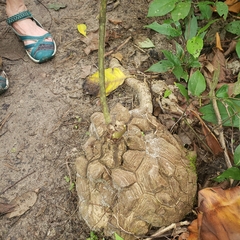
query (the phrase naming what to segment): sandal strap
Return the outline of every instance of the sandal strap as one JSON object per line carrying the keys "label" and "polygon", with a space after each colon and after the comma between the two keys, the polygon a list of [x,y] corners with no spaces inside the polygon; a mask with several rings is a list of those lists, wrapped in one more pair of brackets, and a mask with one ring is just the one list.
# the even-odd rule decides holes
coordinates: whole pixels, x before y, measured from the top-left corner
{"label": "sandal strap", "polygon": [[7,17],[6,23],[7,21],[8,25],[12,25],[13,23],[18,21],[21,20],[28,18],[33,18],[33,17],[29,10],[27,10],[22,12],[21,12],[8,18]]}
{"label": "sandal strap", "polygon": [[1,74],[0,72],[0,94],[1,94],[9,88],[9,84],[8,79],[4,71],[3,70]]}

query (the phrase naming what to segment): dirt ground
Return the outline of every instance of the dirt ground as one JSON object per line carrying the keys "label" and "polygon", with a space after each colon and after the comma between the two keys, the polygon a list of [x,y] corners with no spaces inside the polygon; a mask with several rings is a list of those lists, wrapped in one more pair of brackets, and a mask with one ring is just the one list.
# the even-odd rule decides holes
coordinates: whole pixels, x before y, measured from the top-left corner
{"label": "dirt ground", "polygon": [[[83,0],[67,0],[63,2],[68,6],[58,11],[49,10],[45,7],[52,2],[47,0],[39,1],[25,1],[28,8],[32,13],[53,36],[57,44],[58,50],[54,59],[47,63],[41,64],[34,64],[26,55],[20,42],[6,23],[5,5],[1,1],[0,8],[0,55],[3,59],[3,64],[10,81],[10,89],[0,97],[0,118],[1,122],[0,135],[0,157],[1,163],[0,202],[8,203],[16,197],[30,191],[37,191],[37,200],[33,207],[23,215],[9,219],[5,216],[1,216],[0,223],[0,239],[18,240],[29,239],[86,239],[89,235],[90,229],[77,217],[77,197],[75,191],[69,191],[69,185],[63,177],[68,176],[74,181],[75,174],[74,169],[74,162],[76,157],[82,149],[82,145],[88,137],[89,117],[93,112],[101,110],[98,98],[84,95],[82,89],[86,67],[91,66],[91,73],[96,72],[97,60],[97,52],[86,55],[84,51],[86,45],[79,40],[79,34],[76,27],[78,23],[85,23],[90,31],[96,30],[98,26],[98,9],[99,1]],[[142,28],[150,21],[146,18],[148,4],[147,0],[122,0],[119,6],[108,13],[108,18],[121,19],[122,25],[115,25],[108,22],[108,28],[119,34],[117,38],[108,41],[106,52],[118,46],[130,36],[148,32]],[[124,85],[107,98],[110,106],[118,102],[122,103],[126,106],[133,107],[134,92]],[[138,69],[134,60],[138,51],[130,40],[120,51],[124,55],[123,64],[130,70]]]}

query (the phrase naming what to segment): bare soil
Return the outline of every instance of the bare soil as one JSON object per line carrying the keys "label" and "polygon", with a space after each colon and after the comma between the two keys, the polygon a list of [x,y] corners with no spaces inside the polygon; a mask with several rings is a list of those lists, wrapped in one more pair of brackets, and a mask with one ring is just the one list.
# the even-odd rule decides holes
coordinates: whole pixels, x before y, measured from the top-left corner
{"label": "bare soil", "polygon": [[[38,1],[25,0],[28,8],[32,13],[53,36],[57,44],[58,50],[56,56],[49,62],[42,64],[36,64],[29,59],[24,51],[22,44],[5,22],[6,16],[4,3],[0,2],[0,55],[3,59],[4,68],[10,81],[10,89],[0,97],[0,159],[1,163],[0,172],[0,202],[8,203],[15,198],[29,191],[36,191],[38,196],[36,203],[23,215],[9,219],[6,215],[0,217],[0,239],[15,240],[36,240],[85,239],[89,238],[90,230],[86,224],[79,219],[77,212],[77,196],[75,190],[69,190],[70,184],[66,181],[66,177],[74,182],[75,176],[74,162],[76,158],[82,152],[82,146],[88,138],[89,119],[92,113],[102,110],[98,98],[84,94],[82,87],[86,74],[94,73],[97,69],[98,60],[97,51],[93,51],[88,56],[84,51],[87,46],[80,39],[80,35],[77,29],[77,24],[86,23],[89,33],[98,29],[98,20],[99,0],[65,0],[66,8],[56,11],[47,8],[48,4],[53,2],[48,0]],[[114,50],[130,37],[132,38],[119,51],[123,56],[122,65],[138,77],[144,80],[144,71],[161,57],[155,54],[163,49],[172,49],[172,43],[162,36],[144,28],[148,24],[154,20],[146,18],[149,2],[146,0],[121,0],[119,5],[107,13],[108,20],[121,20],[120,25],[107,20],[107,26],[110,36],[106,46],[106,52]],[[108,97],[109,108],[119,102],[130,109],[135,108],[138,103],[135,93],[127,85],[122,85]],[[156,46],[156,53],[148,50],[142,51],[134,45],[135,41],[140,35],[149,36]],[[173,82],[173,77],[166,75],[161,75],[168,82]],[[106,66],[111,56],[110,54],[106,59]]]}

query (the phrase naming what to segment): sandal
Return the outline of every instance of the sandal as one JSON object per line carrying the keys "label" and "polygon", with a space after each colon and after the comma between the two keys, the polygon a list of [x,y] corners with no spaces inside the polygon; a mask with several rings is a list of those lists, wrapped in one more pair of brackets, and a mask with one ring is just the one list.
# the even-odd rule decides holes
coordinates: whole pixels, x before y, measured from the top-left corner
{"label": "sandal", "polygon": [[39,27],[43,28],[41,24],[36,20],[28,10],[22,12],[10,17],[6,20],[13,30],[20,39],[22,41],[31,40],[36,42],[26,45],[25,46],[26,51],[31,60],[35,62],[40,63],[44,62],[50,59],[55,55],[56,51],[56,44],[54,40],[50,41],[45,41],[46,38],[52,38],[51,34],[47,33],[42,36],[24,36],[19,34],[12,26],[13,23],[18,21],[21,20],[29,18],[36,22],[36,23]]}
{"label": "sandal", "polygon": [[5,72],[3,70],[0,74],[0,94],[4,93],[9,87],[9,84],[7,76]]}

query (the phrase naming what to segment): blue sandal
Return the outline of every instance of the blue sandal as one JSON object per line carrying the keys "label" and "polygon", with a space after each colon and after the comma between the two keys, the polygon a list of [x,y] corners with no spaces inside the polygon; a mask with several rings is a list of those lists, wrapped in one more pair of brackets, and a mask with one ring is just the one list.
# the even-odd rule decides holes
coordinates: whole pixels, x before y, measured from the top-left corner
{"label": "blue sandal", "polygon": [[31,13],[27,10],[10,17],[6,20],[9,26],[10,25],[11,26],[13,30],[20,39],[20,40],[24,41],[29,40],[35,41],[35,43],[25,45],[25,49],[28,55],[34,62],[41,63],[46,61],[50,59],[55,55],[56,51],[56,44],[54,40],[52,41],[45,41],[46,38],[52,38],[51,34],[47,33],[42,36],[37,37],[35,36],[24,36],[19,34],[12,26],[13,23],[18,21],[21,20],[29,18],[36,22],[36,24],[42,28],[43,28],[41,24],[33,17]]}
{"label": "blue sandal", "polygon": [[9,87],[9,84],[7,76],[5,72],[3,70],[0,74],[0,94],[4,93]]}

